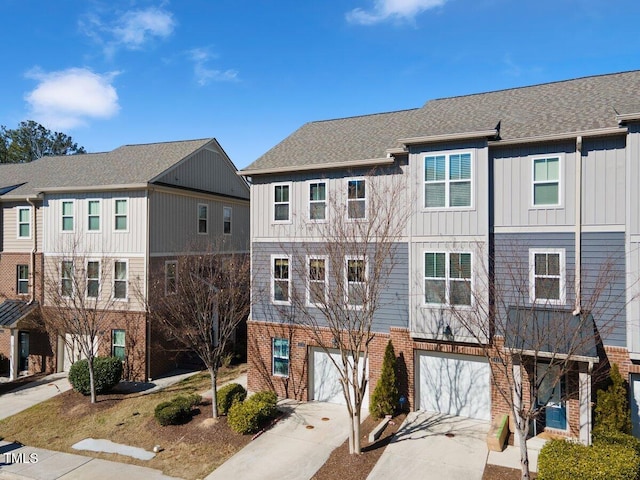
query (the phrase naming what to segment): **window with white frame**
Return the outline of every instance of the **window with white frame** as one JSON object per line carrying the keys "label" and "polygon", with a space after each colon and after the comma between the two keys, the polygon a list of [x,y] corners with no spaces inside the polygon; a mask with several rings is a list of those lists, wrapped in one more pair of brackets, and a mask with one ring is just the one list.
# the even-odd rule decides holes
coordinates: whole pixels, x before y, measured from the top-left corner
{"label": "window with white frame", "polygon": [[311,305],[326,305],[327,283],[327,259],[324,257],[310,257],[308,260],[308,274],[307,297],[307,303]]}
{"label": "window with white frame", "polygon": [[128,199],[114,199],[114,227],[115,231],[128,231]]}
{"label": "window with white frame", "polygon": [[224,206],[226,207],[223,207],[223,234],[230,235],[232,232],[232,207],[228,206]]}
{"label": "window with white frame", "polygon": [[347,210],[349,220],[350,219],[362,219],[366,218],[366,181],[363,179],[358,179],[356,180],[348,180],[348,187]]}
{"label": "window with white frame", "polygon": [[89,298],[98,298],[99,294],[100,284],[100,262],[96,260],[92,260],[87,262],[86,274],[87,289],[86,296]]}
{"label": "window with white frame", "polygon": [[366,302],[367,291],[366,280],[366,262],[364,258],[346,257],[346,303],[351,306],[358,307],[362,307]]}
{"label": "window with white frame", "polygon": [[61,206],[61,219],[62,223],[61,228],[63,232],[74,232],[74,201],[62,201]]}
{"label": "window with white frame", "polygon": [[556,156],[555,157],[537,158],[533,158],[533,205],[538,206],[559,205],[560,201],[560,158]]}
{"label": "window with white frame", "polygon": [[462,252],[424,252],[424,298],[425,304],[453,305],[458,306],[471,305],[471,253]]}
{"label": "window with white frame", "polygon": [[290,221],[290,192],[291,184],[276,184],[274,187],[274,222],[286,222]]}
{"label": "window with white frame", "polygon": [[72,297],[74,292],[73,279],[74,271],[73,273],[74,268],[73,261],[67,260],[61,261],[61,297]]}
{"label": "window with white frame", "polygon": [[88,231],[100,231],[101,215],[101,200],[88,200],[87,204],[88,226]]}
{"label": "window with white frame", "polygon": [[127,299],[128,281],[128,265],[126,261],[122,260],[118,260],[114,262],[114,273],[113,296],[116,299]]}
{"label": "window with white frame", "polygon": [[471,207],[471,200],[472,156],[470,152],[458,152],[424,156],[424,208],[440,208]]}
{"label": "window with white frame", "polygon": [[272,373],[274,376],[289,377],[289,359],[290,357],[289,340],[285,338],[272,338]]}
{"label": "window with white frame", "polygon": [[204,204],[198,204],[197,208],[198,216],[198,234],[208,234],[208,219],[209,221],[208,212],[208,205]]}
{"label": "window with white frame", "polygon": [[274,256],[272,259],[272,301],[275,303],[287,304],[290,300],[290,259],[287,257],[278,257]]}
{"label": "window with white frame", "polygon": [[531,303],[546,303],[560,305],[566,303],[566,276],[565,253],[565,249],[529,249],[529,256],[530,288],[529,290]]}
{"label": "window with white frame", "polygon": [[27,239],[31,237],[31,207],[17,207],[17,237]]}
{"label": "window with white frame", "polygon": [[326,182],[311,182],[309,185],[309,220],[320,221],[326,220]]}
{"label": "window with white frame", "polygon": [[112,342],[111,355],[117,358],[122,361],[126,360],[125,359],[125,338],[126,334],[124,329],[112,329]]}
{"label": "window with white frame", "polygon": [[178,276],[177,267],[177,261],[166,261],[165,264],[165,295],[169,295],[177,293],[177,274]]}
{"label": "window with white frame", "polygon": [[29,265],[17,265],[17,279],[16,292],[20,295],[27,295],[29,292]]}

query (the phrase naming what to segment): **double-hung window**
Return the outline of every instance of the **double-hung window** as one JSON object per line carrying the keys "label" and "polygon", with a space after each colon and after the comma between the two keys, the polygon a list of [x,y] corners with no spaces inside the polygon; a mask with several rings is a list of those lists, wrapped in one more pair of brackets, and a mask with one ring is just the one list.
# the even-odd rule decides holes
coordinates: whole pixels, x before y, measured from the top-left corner
{"label": "double-hung window", "polygon": [[126,261],[122,260],[116,260],[114,263],[114,273],[113,294],[113,298],[118,299],[127,299],[128,281],[128,266]]}
{"label": "double-hung window", "polygon": [[177,274],[178,276],[177,267],[177,261],[165,261],[165,295],[169,295],[177,293]]}
{"label": "double-hung window", "polygon": [[346,301],[347,305],[358,308],[361,308],[366,302],[367,296],[366,273],[366,262],[364,258],[348,257],[346,259]]}
{"label": "double-hung window", "polygon": [[224,206],[223,209],[223,234],[228,235],[232,234],[232,207],[228,206]]}
{"label": "double-hung window", "polygon": [[471,305],[471,253],[445,252],[424,252],[424,280],[425,304],[464,305]]}
{"label": "double-hung window", "polygon": [[74,268],[73,261],[67,260],[61,261],[61,297],[72,297],[74,292],[73,278],[74,274]]}
{"label": "double-hung window", "polygon": [[362,219],[366,218],[366,182],[364,179],[348,180],[347,213],[349,219]]}
{"label": "double-hung window", "polygon": [[17,265],[17,279],[16,290],[19,295],[25,295],[29,293],[29,265]]}
{"label": "double-hung window", "polygon": [[100,284],[100,262],[92,260],[87,262],[86,274],[87,276],[86,283],[87,281],[87,289],[86,296],[89,298],[98,298],[99,294]]}
{"label": "double-hung window", "polygon": [[121,329],[113,329],[112,332],[112,342],[111,355],[117,358],[122,361],[126,360],[125,359],[125,330]]}
{"label": "double-hung window", "polygon": [[274,303],[287,304],[290,302],[290,260],[288,257],[282,257],[272,256],[272,300]]}
{"label": "double-hung window", "polygon": [[327,285],[327,259],[324,257],[308,257],[308,274],[307,297],[307,303],[310,305],[326,305]]}
{"label": "double-hung window", "polygon": [[61,205],[62,213],[61,217],[62,223],[61,227],[63,232],[74,232],[74,201],[62,201]]}
{"label": "double-hung window", "polygon": [[17,237],[25,239],[31,238],[31,207],[17,207]]}
{"label": "double-hung window", "polygon": [[115,231],[128,231],[128,199],[114,199],[114,227]]}
{"label": "double-hung window", "polygon": [[290,222],[290,192],[291,184],[276,184],[274,187],[274,222]]}
{"label": "double-hung window", "polygon": [[424,158],[424,208],[444,208],[471,207],[471,182],[472,156],[470,152],[461,153],[450,153],[434,155],[429,155]]}
{"label": "double-hung window", "polygon": [[552,206],[560,204],[560,157],[547,157],[545,158],[533,158],[533,206]]}
{"label": "double-hung window", "polygon": [[88,231],[100,231],[101,211],[101,200],[88,200],[87,204],[88,212]]}
{"label": "double-hung window", "polygon": [[289,359],[290,357],[289,340],[285,338],[272,338],[272,373],[274,376],[289,377]]}
{"label": "double-hung window", "polygon": [[326,182],[313,182],[309,184],[309,219],[315,221],[321,221],[326,220]]}
{"label": "double-hung window", "polygon": [[198,234],[208,234],[208,219],[209,221],[208,212],[208,205],[204,204],[198,204],[197,208],[198,220]]}
{"label": "double-hung window", "polygon": [[557,305],[561,305],[566,303],[566,283],[565,249],[529,249],[529,264],[530,286],[529,290],[531,303],[545,303]]}

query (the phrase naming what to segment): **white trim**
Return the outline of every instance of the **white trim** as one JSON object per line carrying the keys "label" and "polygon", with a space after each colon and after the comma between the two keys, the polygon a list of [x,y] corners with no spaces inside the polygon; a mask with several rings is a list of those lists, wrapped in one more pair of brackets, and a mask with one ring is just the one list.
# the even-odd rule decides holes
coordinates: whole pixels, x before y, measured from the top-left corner
{"label": "white trim", "polygon": [[[112,289],[111,296],[114,301],[124,302],[128,302],[129,298],[129,273],[130,275],[129,266],[129,259],[114,259],[113,264],[113,268]],[[116,263],[124,263],[126,270],[126,278],[124,279],[125,287],[125,297],[116,297],[116,282],[120,282],[124,281],[116,278]]]}
{"label": "white trim", "polygon": [[[123,197],[117,197],[113,199],[113,232],[118,233],[125,233],[129,232],[129,207],[130,205],[129,198]],[[117,202],[124,201],[126,206],[126,210],[125,214],[117,214]],[[117,229],[117,218],[125,216],[126,225],[126,229]]]}
{"label": "white trim", "polygon": [[[76,199],[60,199],[60,217],[61,219],[60,230],[62,234],[74,233],[76,229]],[[64,230],[64,222],[65,218],[71,218],[72,224],[72,230]],[[70,215],[64,215],[64,207],[65,203],[70,203],[72,211]]]}
{"label": "white trim", "polygon": [[[196,222],[196,231],[198,235],[208,235],[209,231],[209,204],[201,203],[197,203]],[[205,231],[200,231],[200,223],[201,219],[205,221]],[[204,220],[200,215],[201,207],[204,207],[206,214]]]}
{"label": "white trim", "polygon": [[[546,304],[551,305],[566,305],[566,253],[564,248],[529,248],[529,301],[531,304],[542,305]],[[535,283],[536,279],[535,268],[535,254],[559,254],[559,299],[537,299],[535,295]],[[548,276],[541,276],[541,278],[556,278],[555,274]]]}
{"label": "white trim", "polygon": [[[233,209],[232,207],[227,205],[223,205],[222,218],[223,222],[222,229],[223,235],[232,235],[233,231]],[[226,214],[227,211],[229,211],[229,232],[225,232]]]}
{"label": "white trim", "polygon": [[[308,180],[307,183],[307,205],[308,209],[307,216],[308,221],[314,223],[326,223],[328,219],[328,203],[327,199],[328,195],[328,182],[325,180]],[[311,200],[311,185],[318,185],[320,184],[324,184],[325,194],[325,198],[322,200]],[[324,205],[324,218],[320,219],[311,219],[311,208],[312,204],[321,204],[322,202]]]}
{"label": "white trim", "polygon": [[[86,201],[87,208],[86,215],[87,222],[86,227],[86,231],[89,233],[101,233],[102,229],[102,199],[98,198],[87,198]],[[97,216],[99,228],[95,230],[90,228],[90,219]],[[90,206],[92,202],[97,202],[98,206],[98,214],[90,214]]]}
{"label": "white trim", "polygon": [[[345,306],[350,309],[357,310],[362,310],[365,305],[358,305],[350,304],[349,293],[349,289],[350,283],[356,284],[360,284],[364,283],[365,294],[365,298],[362,299],[363,303],[368,301],[367,297],[368,295],[369,268],[367,255],[346,255],[344,261],[344,296]],[[350,282],[348,278],[349,268],[348,268],[350,260],[359,260],[364,262],[364,282],[359,281],[355,282]]]}
{"label": "white trim", "polygon": [[[531,209],[549,209],[560,208],[564,205],[562,201],[563,195],[562,181],[563,179],[562,170],[564,166],[564,159],[562,154],[549,154],[547,155],[539,155],[530,157],[531,159],[531,174],[530,183],[531,187],[530,206]],[[535,181],[535,162],[538,160],[550,160],[553,159],[558,159],[558,177],[557,181]],[[557,182],[558,188],[558,203],[554,204],[535,204],[535,184],[552,184]]]}
{"label": "white trim", "polygon": [[[270,257],[270,298],[272,303],[278,305],[291,305],[291,273],[292,271],[291,266],[292,260],[290,255],[282,255],[272,254]],[[279,259],[286,259],[288,263],[287,264],[287,300],[275,300],[275,269],[274,262]],[[284,281],[284,279],[278,279],[278,281]]]}
{"label": "white trim", "polygon": [[[33,223],[32,219],[33,217],[32,207],[28,206],[16,206],[16,235],[17,239],[23,240],[27,240],[32,238]],[[20,236],[20,225],[28,225],[29,229],[29,234],[26,236]],[[27,222],[20,222],[20,211],[28,211],[29,218],[28,218]]]}
{"label": "white trim", "polygon": [[241,176],[248,177],[256,175],[279,173],[284,173],[305,171],[339,169],[351,168],[363,166],[391,165],[396,161],[393,157],[382,157],[378,158],[357,160],[323,163],[308,165],[293,165],[281,167],[277,167],[249,170],[242,170],[236,173]]}
{"label": "white trim", "polygon": [[[460,309],[470,309],[474,304],[474,260],[474,256],[473,252],[464,250],[423,250],[421,258],[422,262],[422,285],[421,289],[422,293],[421,303],[421,307],[426,308],[432,308],[436,307],[441,308],[442,306],[453,307]],[[466,254],[470,255],[470,304],[451,304],[450,281],[462,281],[460,280],[451,278],[450,265],[450,258],[451,254]],[[426,295],[425,282],[427,278],[440,279],[444,280],[445,284],[445,303],[428,303],[426,300]],[[436,254],[440,253],[445,254],[445,277],[426,277],[425,266],[425,257],[427,253],[432,254]]]}
{"label": "white trim", "polygon": [[[271,190],[270,206],[271,204],[271,224],[290,224],[292,221],[292,206],[293,186],[292,182],[280,182],[271,184],[270,192]],[[286,220],[276,220],[276,205],[285,205],[286,203],[288,210],[288,215]],[[288,200],[284,203],[283,201],[279,202],[276,201],[276,187],[287,187],[288,196]]]}
{"label": "white trim", "polygon": [[[281,337],[272,337],[271,346],[271,361],[272,367],[271,372],[272,376],[283,378],[288,378],[290,374],[291,350],[291,343],[289,338]],[[280,356],[276,357],[274,348],[275,340],[283,340],[287,342],[288,353],[288,357]],[[275,372],[275,358],[284,359],[286,358],[287,362],[287,374],[285,375]]]}
{"label": "white trim", "polygon": [[[306,258],[305,283],[305,297],[307,306],[320,307],[324,304],[313,303],[311,300],[311,285],[312,281],[310,277],[310,262],[313,260],[324,260],[324,300],[326,305],[328,294],[328,280],[329,276],[328,273],[329,263],[327,255],[307,255]],[[314,282],[319,282],[318,280],[314,280]]]}
{"label": "white trim", "polygon": [[[368,218],[368,200],[367,189],[368,191],[367,179],[364,177],[354,177],[346,179],[346,213],[348,221],[366,221]],[[364,197],[362,198],[357,197],[349,200],[349,186],[350,182],[360,182],[360,181],[364,182]],[[364,217],[351,217],[349,213],[349,202],[359,202],[364,200]]]}
{"label": "white trim", "polygon": [[[474,209],[474,195],[475,189],[474,187],[475,181],[474,177],[475,173],[475,157],[473,148],[472,149],[459,150],[426,152],[421,152],[421,178],[420,183],[422,191],[421,194],[422,201],[421,210],[426,212],[439,211],[466,211]],[[469,200],[469,205],[463,206],[450,206],[451,199],[450,196],[451,183],[466,183],[466,179],[452,181],[450,178],[450,157],[454,155],[462,155],[465,154],[470,154],[470,175],[468,181],[470,185]],[[425,178],[425,162],[427,157],[436,157],[439,156],[445,156],[445,178],[442,180],[426,182]],[[426,207],[426,201],[425,188],[428,183],[433,184],[444,183],[445,193],[445,202],[444,206],[438,207]]]}

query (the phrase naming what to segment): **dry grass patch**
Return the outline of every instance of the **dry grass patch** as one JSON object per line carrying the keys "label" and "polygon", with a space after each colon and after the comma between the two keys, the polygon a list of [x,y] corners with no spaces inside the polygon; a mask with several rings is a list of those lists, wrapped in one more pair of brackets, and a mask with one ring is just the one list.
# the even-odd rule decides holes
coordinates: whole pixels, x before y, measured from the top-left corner
{"label": "dry grass patch", "polygon": [[[162,427],[155,420],[153,415],[155,406],[180,394],[201,393],[210,387],[210,378],[207,372],[202,372],[160,391],[145,395],[140,393],[99,395],[97,404],[91,405],[89,399],[74,391],[66,392],[6,419],[0,421],[0,436],[7,441],[18,441],[26,445],[59,451],[86,455],[159,469],[168,475],[191,479],[204,477],[250,441],[250,437],[239,435],[230,430],[224,417],[216,421],[211,420],[211,404],[206,400],[188,424]],[[151,451],[156,444],[165,449],[152,460],[144,461],[115,454],[103,454],[73,450],[70,446],[85,438],[101,438]],[[219,383],[231,380],[246,371],[246,364],[220,370]]]}

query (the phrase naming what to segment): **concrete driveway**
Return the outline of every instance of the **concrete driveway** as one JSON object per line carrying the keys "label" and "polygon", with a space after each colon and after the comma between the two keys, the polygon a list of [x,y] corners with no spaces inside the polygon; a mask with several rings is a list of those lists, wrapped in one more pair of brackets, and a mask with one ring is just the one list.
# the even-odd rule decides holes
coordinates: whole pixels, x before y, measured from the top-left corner
{"label": "concrete driveway", "polygon": [[368,480],[387,480],[392,478],[406,480],[430,479],[439,480],[450,479],[481,480],[488,455],[486,436],[490,426],[488,422],[434,413],[418,412],[411,412],[391,442],[386,448],[381,457],[368,477]]}
{"label": "concrete driveway", "polygon": [[279,403],[280,408],[287,411],[287,415],[271,428],[254,440],[206,477],[206,480],[226,480],[231,479],[254,480],[298,480],[311,478],[326,461],[333,450],[339,446],[348,438],[349,422],[346,406],[319,402],[298,403],[289,400]]}

